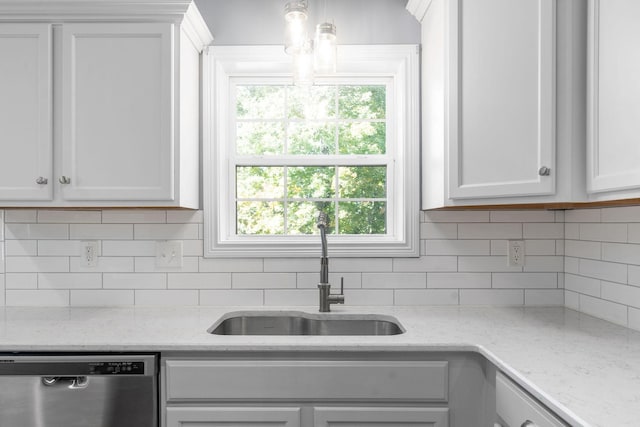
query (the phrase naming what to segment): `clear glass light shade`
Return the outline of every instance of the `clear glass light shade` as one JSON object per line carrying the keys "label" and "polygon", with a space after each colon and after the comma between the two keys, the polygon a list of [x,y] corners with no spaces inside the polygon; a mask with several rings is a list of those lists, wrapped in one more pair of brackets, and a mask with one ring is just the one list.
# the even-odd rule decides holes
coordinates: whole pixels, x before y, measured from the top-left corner
{"label": "clear glass light shade", "polygon": [[294,54],[300,51],[308,38],[307,35],[306,25],[307,17],[307,6],[305,1],[291,1],[285,5],[285,19],[286,23],[285,34],[285,52],[288,54]]}
{"label": "clear glass light shade", "polygon": [[336,26],[330,23],[317,24],[315,36],[315,47],[314,58],[315,68],[317,72],[323,74],[336,72],[337,55],[336,34]]}
{"label": "clear glass light shade", "polygon": [[314,76],[313,41],[307,40],[299,51],[293,54],[293,81],[295,85],[304,86],[312,85]]}

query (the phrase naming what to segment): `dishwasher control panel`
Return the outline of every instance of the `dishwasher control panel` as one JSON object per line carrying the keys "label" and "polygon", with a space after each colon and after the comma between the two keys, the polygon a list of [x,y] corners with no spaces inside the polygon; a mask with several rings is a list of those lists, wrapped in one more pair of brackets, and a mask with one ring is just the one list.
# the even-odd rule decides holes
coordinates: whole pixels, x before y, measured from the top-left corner
{"label": "dishwasher control panel", "polygon": [[141,375],[145,373],[145,369],[144,362],[140,361],[107,361],[103,362],[93,362],[89,364],[89,375],[124,375],[128,374],[137,375]]}

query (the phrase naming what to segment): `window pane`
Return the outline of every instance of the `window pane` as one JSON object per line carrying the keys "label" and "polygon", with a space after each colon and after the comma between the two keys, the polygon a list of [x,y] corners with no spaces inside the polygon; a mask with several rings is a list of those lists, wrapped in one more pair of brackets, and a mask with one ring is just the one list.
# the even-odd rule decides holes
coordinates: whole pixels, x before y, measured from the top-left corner
{"label": "window pane", "polygon": [[386,116],[386,87],[382,85],[372,85],[368,86],[339,86],[339,110],[341,118],[358,119],[384,119]]}
{"label": "window pane", "polygon": [[250,234],[255,235],[269,235],[284,234],[284,208],[282,202],[237,202],[236,206],[237,210],[237,234],[244,235]]}
{"label": "window pane", "polygon": [[336,117],[336,86],[290,86],[288,90],[288,114],[289,118],[298,119],[324,119]]}
{"label": "window pane", "polygon": [[356,122],[354,123],[344,124],[339,127],[339,150],[340,154],[385,154],[386,148],[386,124],[382,122]]}
{"label": "window pane", "polygon": [[284,133],[283,124],[279,122],[238,122],[236,128],[236,153],[240,155],[254,155],[283,154],[284,150]]}
{"label": "window pane", "polygon": [[236,113],[238,119],[280,119],[284,118],[284,114],[285,86],[280,86],[269,85],[259,86],[255,85],[247,86],[240,85],[236,87]]}
{"label": "window pane", "polygon": [[287,186],[288,198],[332,198],[335,194],[335,167],[288,167]]}
{"label": "window pane", "polygon": [[300,155],[300,154],[313,155],[321,155],[335,154],[335,125],[330,123],[316,122],[310,122],[300,123],[289,123],[289,154]]}
{"label": "window pane", "polygon": [[325,212],[330,220],[327,229],[327,233],[333,233],[336,228],[332,225],[333,221],[335,209],[335,204],[331,202],[291,202],[287,204],[288,234],[296,235],[305,234],[320,234],[317,225],[317,219],[320,211]]}
{"label": "window pane", "polygon": [[284,168],[280,167],[242,166],[236,167],[236,190],[237,198],[241,199],[246,198],[258,199],[270,198],[284,198]]}
{"label": "window pane", "polygon": [[382,198],[386,197],[386,166],[352,166],[350,167],[339,167],[339,197],[344,198]]}
{"label": "window pane", "polygon": [[386,234],[386,202],[339,202],[339,234]]}

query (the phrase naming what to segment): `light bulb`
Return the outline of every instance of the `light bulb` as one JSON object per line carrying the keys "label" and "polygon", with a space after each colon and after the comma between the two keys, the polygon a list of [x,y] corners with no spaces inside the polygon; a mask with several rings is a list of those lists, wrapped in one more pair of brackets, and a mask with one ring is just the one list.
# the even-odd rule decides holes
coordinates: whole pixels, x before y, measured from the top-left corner
{"label": "light bulb", "polygon": [[318,73],[335,73],[336,69],[337,46],[336,45],[336,27],[331,23],[327,23],[317,24],[315,36],[315,49],[314,56],[315,68]]}
{"label": "light bulb", "polygon": [[307,86],[313,84],[314,72],[313,45],[313,40],[307,40],[303,45],[301,49],[293,55],[293,80],[295,85]]}
{"label": "light bulb", "polygon": [[285,19],[286,23],[285,34],[285,52],[288,54],[295,54],[300,50],[307,39],[306,23],[307,19],[307,6],[305,1],[291,1],[285,5]]}

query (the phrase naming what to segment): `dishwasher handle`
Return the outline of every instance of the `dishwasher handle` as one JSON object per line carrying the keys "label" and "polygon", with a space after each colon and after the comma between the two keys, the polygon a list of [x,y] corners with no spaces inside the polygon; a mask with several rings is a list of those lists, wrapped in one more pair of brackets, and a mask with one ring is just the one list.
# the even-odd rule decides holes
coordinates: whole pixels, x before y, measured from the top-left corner
{"label": "dishwasher handle", "polygon": [[43,376],[41,378],[41,382],[44,386],[49,387],[64,387],[70,389],[83,389],[89,386],[89,377],[85,376]]}

